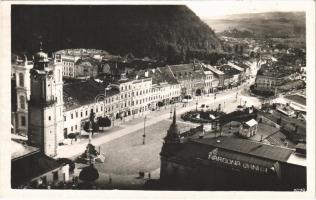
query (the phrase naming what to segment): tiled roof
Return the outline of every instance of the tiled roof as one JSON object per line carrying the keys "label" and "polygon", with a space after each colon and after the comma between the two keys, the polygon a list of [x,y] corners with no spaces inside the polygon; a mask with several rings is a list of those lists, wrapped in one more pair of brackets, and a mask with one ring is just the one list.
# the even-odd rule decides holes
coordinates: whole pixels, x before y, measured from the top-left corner
{"label": "tiled roof", "polygon": [[285,98],[292,100],[298,103],[306,106],[306,97],[304,96],[299,95],[295,94],[296,95],[291,95],[285,96]]}
{"label": "tiled roof", "polygon": [[171,71],[175,77],[179,80],[195,79],[202,79],[204,76],[203,70],[201,65],[199,64],[189,63],[191,64],[187,64],[173,65],[168,66]]}
{"label": "tiled roof", "polygon": [[226,74],[224,75],[235,75],[240,74],[240,71],[234,68],[229,65],[221,65],[223,66],[219,66],[218,69],[223,72]]}
{"label": "tiled roof", "polygon": [[205,66],[205,67],[213,72],[218,75],[224,75],[224,72],[223,72],[216,68],[212,66],[208,65]]}
{"label": "tiled roof", "polygon": [[62,166],[64,164],[59,164],[58,162],[42,153],[37,153],[12,161],[11,162],[11,184],[13,188],[17,187],[22,184],[24,184],[46,173],[56,169]]}
{"label": "tiled roof", "polygon": [[11,158],[12,160],[17,159],[20,157],[22,157],[28,154],[35,153],[33,152],[38,152],[39,150],[38,148],[22,144],[13,140],[11,140]]}
{"label": "tiled roof", "polygon": [[255,156],[255,157],[278,161],[286,162],[290,156],[294,151],[294,149],[292,149],[264,144],[262,143],[249,140],[242,139],[230,137],[221,137],[217,138],[211,138],[197,139],[193,141],[195,142],[209,146],[210,146],[227,150],[251,156]]}
{"label": "tiled roof", "polygon": [[77,60],[75,64],[77,65],[81,65],[79,64],[86,62],[91,63],[92,66],[98,66],[100,63],[98,60],[91,57],[87,57],[85,58],[81,58]]}
{"label": "tiled roof", "polygon": [[261,112],[260,110],[260,114],[264,116],[274,122],[277,123],[278,119],[282,118],[281,122],[281,125],[292,123],[302,128],[302,129],[306,129],[306,123],[294,118],[290,117],[287,116],[279,112],[274,110],[272,113],[265,112]]}
{"label": "tiled roof", "polygon": [[[264,166],[268,168],[272,167],[277,160],[271,160],[270,158],[266,158],[261,156],[254,156],[248,153],[243,152],[238,150],[237,151],[227,148],[223,145],[221,146],[220,144],[214,145],[218,139],[225,140],[223,136],[219,138],[209,138],[197,139],[184,143],[177,149],[173,155],[169,153],[169,158],[176,160],[176,161],[187,165],[191,165],[197,162],[201,162],[205,165],[214,165],[211,160],[208,159],[209,153],[215,150],[219,156],[231,159],[238,160],[243,162],[257,164],[261,166]],[[285,157],[289,157],[293,150],[286,151]],[[230,145],[238,145],[237,141],[232,141]],[[241,140],[235,138],[233,140]],[[269,154],[270,154],[272,149],[270,149]],[[287,159],[282,160],[288,160]],[[249,140],[244,140],[247,141]]]}
{"label": "tiled roof", "polygon": [[144,70],[140,70],[136,72],[139,76],[144,77],[145,77],[146,70],[148,73],[148,77],[151,77],[152,79],[153,84],[159,84],[167,82],[169,84],[176,84],[178,83],[177,79],[174,78],[168,67],[157,67],[159,68]]}
{"label": "tiled roof", "polygon": [[[106,86],[105,84],[97,82],[91,79],[87,81],[78,82],[69,84],[65,84],[63,88],[63,93],[64,107],[67,111],[68,110],[87,104],[89,104],[95,102],[95,98],[99,95],[104,95]],[[118,93],[118,91],[116,90],[107,90],[106,94],[107,96],[111,96]]]}

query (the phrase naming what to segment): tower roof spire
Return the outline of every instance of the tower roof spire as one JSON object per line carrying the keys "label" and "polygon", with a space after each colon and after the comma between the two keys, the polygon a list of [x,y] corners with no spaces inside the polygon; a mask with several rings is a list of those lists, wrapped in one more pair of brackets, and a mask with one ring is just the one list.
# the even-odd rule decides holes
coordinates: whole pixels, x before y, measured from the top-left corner
{"label": "tower roof spire", "polygon": [[167,136],[165,138],[165,142],[168,143],[180,143],[180,132],[178,127],[176,123],[176,108],[174,108],[174,111],[173,120],[171,124],[169,130],[168,128]]}

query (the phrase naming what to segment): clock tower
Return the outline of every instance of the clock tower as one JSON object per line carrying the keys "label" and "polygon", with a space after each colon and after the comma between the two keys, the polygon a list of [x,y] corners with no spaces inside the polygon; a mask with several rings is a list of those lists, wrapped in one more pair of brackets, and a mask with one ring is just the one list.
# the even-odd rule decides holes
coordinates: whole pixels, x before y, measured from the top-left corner
{"label": "clock tower", "polygon": [[28,140],[30,144],[39,147],[47,155],[52,157],[56,155],[58,143],[62,134],[63,120],[63,102],[62,91],[63,87],[62,76],[62,65],[54,59],[53,62],[49,60],[47,54],[43,52],[41,47],[39,52],[34,55],[34,65],[30,72],[31,88],[31,92],[29,104],[29,123]]}

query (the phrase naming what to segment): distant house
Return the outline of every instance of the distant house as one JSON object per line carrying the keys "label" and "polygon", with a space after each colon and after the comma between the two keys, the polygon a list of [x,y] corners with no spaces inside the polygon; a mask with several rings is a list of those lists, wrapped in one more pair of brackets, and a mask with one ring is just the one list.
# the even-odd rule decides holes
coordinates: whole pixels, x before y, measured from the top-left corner
{"label": "distant house", "polygon": [[93,58],[89,57],[85,58],[81,58],[77,60],[75,64],[74,77],[78,78],[79,77],[96,77],[99,73],[100,68],[101,64],[99,61]]}
{"label": "distant house", "polygon": [[257,131],[258,125],[257,121],[253,119],[252,119],[248,121],[243,123],[242,124],[240,127],[239,135],[243,137],[247,138],[251,137],[255,135]]}

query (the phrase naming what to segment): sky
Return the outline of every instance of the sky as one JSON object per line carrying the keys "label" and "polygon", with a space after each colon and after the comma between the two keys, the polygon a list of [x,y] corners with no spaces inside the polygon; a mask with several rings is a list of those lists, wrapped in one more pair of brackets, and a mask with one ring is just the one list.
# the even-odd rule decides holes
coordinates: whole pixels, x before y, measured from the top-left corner
{"label": "sky", "polygon": [[249,0],[245,1],[239,0],[231,1],[226,0],[222,1],[210,1],[188,2],[187,6],[192,10],[202,19],[213,19],[222,18],[226,15],[246,13],[257,13],[278,11],[282,12],[295,11],[305,11],[307,6],[308,1],[292,0],[275,1],[267,0],[266,1],[260,0],[262,1],[255,0],[257,1]]}

